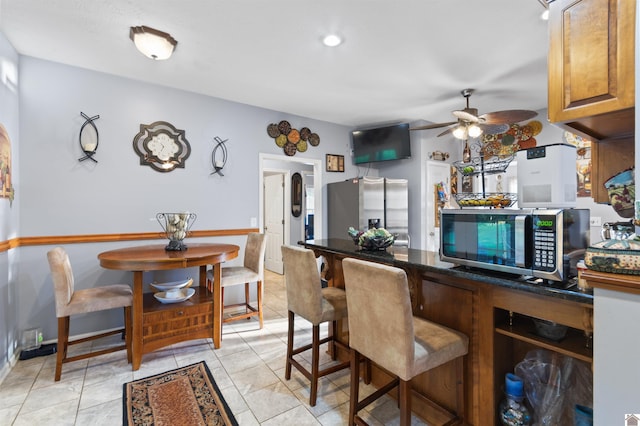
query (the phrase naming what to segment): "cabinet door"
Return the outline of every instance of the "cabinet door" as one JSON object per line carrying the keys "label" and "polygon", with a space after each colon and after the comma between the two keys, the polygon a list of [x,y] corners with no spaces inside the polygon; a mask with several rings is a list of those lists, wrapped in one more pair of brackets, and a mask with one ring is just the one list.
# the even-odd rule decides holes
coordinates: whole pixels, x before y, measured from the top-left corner
{"label": "cabinet door", "polygon": [[592,144],[592,174],[591,172],[592,184],[591,195],[595,202],[610,204],[610,200],[607,190],[604,186],[604,183],[613,176],[629,168],[634,166],[635,158],[635,149],[634,138],[626,138],[622,139],[606,140]]}
{"label": "cabinet door", "polygon": [[[635,0],[556,0],[550,4],[550,46],[548,62],[549,66],[549,121],[563,123],[596,139],[604,139],[620,135],[622,131],[633,131],[634,79]],[[611,124],[611,118],[601,115],[613,113],[615,125]]]}

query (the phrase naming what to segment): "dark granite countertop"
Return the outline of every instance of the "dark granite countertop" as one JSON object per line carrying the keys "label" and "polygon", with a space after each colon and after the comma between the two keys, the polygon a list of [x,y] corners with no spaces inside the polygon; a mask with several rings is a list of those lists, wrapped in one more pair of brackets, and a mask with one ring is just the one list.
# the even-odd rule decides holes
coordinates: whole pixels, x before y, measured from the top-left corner
{"label": "dark granite countertop", "polygon": [[437,252],[392,246],[383,251],[367,251],[361,250],[350,239],[327,239],[321,240],[300,241],[299,244],[311,249],[317,248],[332,253],[346,255],[366,260],[370,260],[400,267],[410,267],[427,272],[435,272],[456,277],[551,297],[563,299],[586,304],[593,304],[593,291],[585,292],[578,289],[574,279],[564,283],[543,280],[530,277],[456,265],[451,263],[441,261]]}

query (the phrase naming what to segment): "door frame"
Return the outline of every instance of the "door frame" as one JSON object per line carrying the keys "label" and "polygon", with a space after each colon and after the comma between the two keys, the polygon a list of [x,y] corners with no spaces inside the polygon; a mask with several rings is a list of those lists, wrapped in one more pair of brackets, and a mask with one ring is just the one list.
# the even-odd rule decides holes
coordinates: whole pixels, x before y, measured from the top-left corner
{"label": "door frame", "polygon": [[[265,166],[265,161],[275,161],[282,162],[301,163],[313,166],[314,184],[314,235],[318,235],[318,239],[323,237],[323,224],[324,220],[322,190],[322,160],[302,157],[289,157],[273,154],[259,153],[259,227],[262,233],[264,229],[264,173],[271,169]],[[285,202],[284,216],[285,228],[285,245],[290,245],[289,218],[288,212],[290,211],[291,200],[290,196],[291,192],[291,184],[290,179],[285,179],[285,186],[284,190]]]}

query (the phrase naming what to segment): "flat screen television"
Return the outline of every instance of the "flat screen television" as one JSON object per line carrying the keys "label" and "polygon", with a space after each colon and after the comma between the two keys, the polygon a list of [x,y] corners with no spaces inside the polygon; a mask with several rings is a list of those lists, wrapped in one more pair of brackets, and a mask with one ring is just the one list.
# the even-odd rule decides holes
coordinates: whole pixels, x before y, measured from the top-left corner
{"label": "flat screen television", "polygon": [[351,135],[354,158],[354,164],[359,164],[411,158],[409,123],[402,123],[383,127],[353,131]]}

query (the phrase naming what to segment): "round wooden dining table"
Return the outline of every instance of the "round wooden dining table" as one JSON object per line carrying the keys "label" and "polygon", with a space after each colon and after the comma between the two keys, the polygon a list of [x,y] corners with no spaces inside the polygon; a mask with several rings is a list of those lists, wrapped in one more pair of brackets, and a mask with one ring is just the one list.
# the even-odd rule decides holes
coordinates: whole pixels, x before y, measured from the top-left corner
{"label": "round wooden dining table", "polygon": [[[132,342],[132,370],[139,370],[143,355],[162,347],[182,341],[201,338],[212,338],[215,349],[219,348],[221,344],[222,312],[221,271],[220,264],[238,256],[239,246],[231,244],[201,243],[190,243],[185,251],[167,251],[164,244],[135,246],[101,252],[98,257],[101,266],[107,269],[133,271]],[[144,293],[143,272],[180,269],[199,266],[199,284],[195,289],[195,294],[184,302],[163,304],[154,298],[153,293]],[[206,271],[209,264],[213,267],[214,279],[212,292],[206,288]]]}

